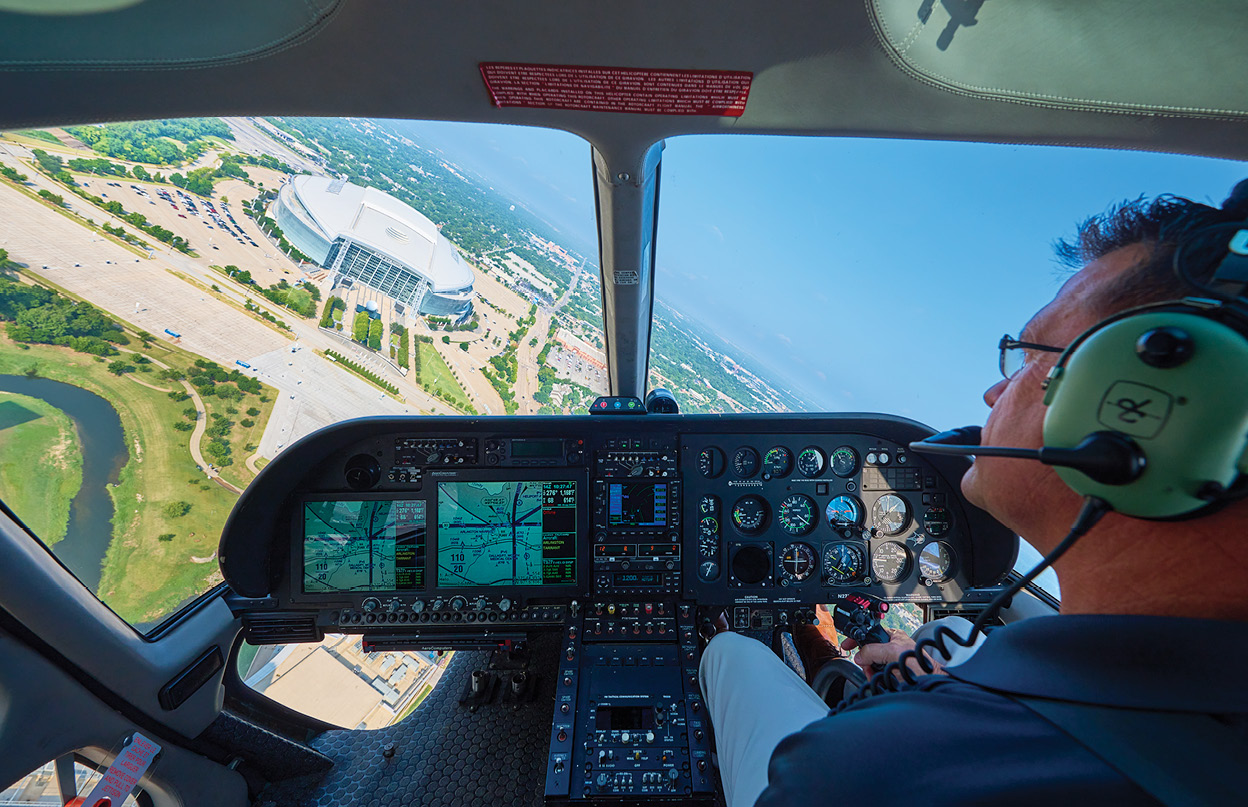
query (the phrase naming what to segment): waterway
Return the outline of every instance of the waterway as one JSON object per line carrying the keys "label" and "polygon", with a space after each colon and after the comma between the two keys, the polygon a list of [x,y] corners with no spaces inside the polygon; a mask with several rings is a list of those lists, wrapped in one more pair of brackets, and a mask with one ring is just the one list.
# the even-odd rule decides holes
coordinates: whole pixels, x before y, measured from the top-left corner
{"label": "waterway", "polygon": [[113,502],[108,492],[108,486],[118,481],[120,471],[129,457],[118,412],[107,400],[82,388],[49,379],[0,374],[0,390],[38,398],[66,413],[75,424],[83,455],[82,486],[71,503],[66,537],[53,546],[54,555],[93,592],[97,590],[101,575],[101,565],[112,537]]}

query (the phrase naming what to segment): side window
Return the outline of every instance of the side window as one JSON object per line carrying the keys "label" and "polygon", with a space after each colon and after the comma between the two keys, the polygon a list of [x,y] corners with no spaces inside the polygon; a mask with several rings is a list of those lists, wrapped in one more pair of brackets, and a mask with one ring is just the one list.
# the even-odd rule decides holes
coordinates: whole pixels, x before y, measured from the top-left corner
{"label": "side window", "polygon": [[[74,796],[87,796],[101,777],[104,769],[77,755],[72,755],[48,763],[23,777],[5,789],[0,790],[0,805],[63,805]],[[129,796],[120,807],[151,807],[151,798],[139,788]]]}
{"label": "side window", "polygon": [[348,729],[378,729],[399,722],[412,713],[438,684],[453,652],[365,652],[359,635],[330,634],[320,643],[254,646],[243,642],[238,654],[238,676],[248,687],[299,713]]}

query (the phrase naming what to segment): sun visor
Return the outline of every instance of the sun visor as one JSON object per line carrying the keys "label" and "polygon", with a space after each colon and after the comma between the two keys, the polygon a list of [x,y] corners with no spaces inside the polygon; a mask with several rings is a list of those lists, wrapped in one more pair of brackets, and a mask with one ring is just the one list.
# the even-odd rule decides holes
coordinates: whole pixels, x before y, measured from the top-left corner
{"label": "sun visor", "polygon": [[44,68],[69,69],[188,67],[251,58],[297,43],[324,25],[342,0],[143,0],[139,2],[92,2],[56,0],[0,0],[0,69]]}
{"label": "sun visor", "polygon": [[986,2],[982,0],[868,0],[878,37],[895,62],[914,77],[956,93],[1055,107],[1109,111],[1227,116],[1248,114],[1248,80],[1242,32],[1248,5],[1244,2],[1176,2],[1169,0],[1046,0],[1042,2]]}

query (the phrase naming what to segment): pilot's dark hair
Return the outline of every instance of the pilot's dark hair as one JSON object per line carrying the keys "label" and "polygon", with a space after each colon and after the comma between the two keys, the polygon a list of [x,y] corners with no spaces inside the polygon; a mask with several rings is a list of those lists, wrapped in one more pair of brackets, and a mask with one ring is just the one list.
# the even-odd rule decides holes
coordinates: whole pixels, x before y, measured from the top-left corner
{"label": "pilot's dark hair", "polygon": [[[1115,250],[1142,243],[1151,248],[1148,258],[1132,270],[1124,273],[1095,292],[1095,298],[1088,301],[1101,316],[1107,316],[1130,307],[1200,294],[1199,290],[1177,276],[1172,266],[1176,246],[1210,225],[1244,221],[1248,216],[1248,179],[1238,183],[1219,209],[1174,195],[1163,195],[1150,199],[1142,197],[1118,204],[1081,222],[1074,239],[1059,239],[1054,246],[1058,261],[1074,271]],[[1226,236],[1220,242],[1202,238],[1184,250],[1184,263],[1195,282],[1203,282],[1210,278],[1225,250]]]}

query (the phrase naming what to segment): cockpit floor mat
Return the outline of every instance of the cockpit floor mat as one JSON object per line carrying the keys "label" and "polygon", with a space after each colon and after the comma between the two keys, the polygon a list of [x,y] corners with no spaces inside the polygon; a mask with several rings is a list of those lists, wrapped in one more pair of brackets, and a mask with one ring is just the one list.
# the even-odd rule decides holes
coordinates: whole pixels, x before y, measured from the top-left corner
{"label": "cockpit floor mat", "polygon": [[[459,703],[474,670],[488,669],[492,654],[479,651],[457,651],[439,683],[414,712],[398,724],[379,730],[332,730],[317,737],[310,745],[335,763],[309,797],[306,782],[277,783],[267,788],[256,802],[257,807],[393,807],[451,805],[493,807],[541,807],[543,800],[553,710],[559,636],[553,633],[538,635],[530,643],[530,678],[538,689],[531,701],[497,697],[472,709]],[[393,743],[393,756],[384,752]]]}

